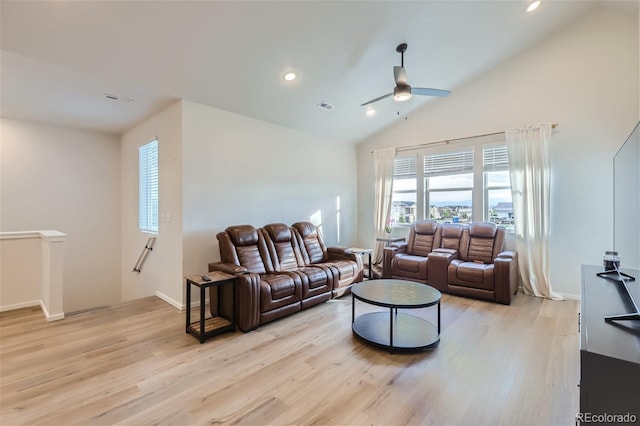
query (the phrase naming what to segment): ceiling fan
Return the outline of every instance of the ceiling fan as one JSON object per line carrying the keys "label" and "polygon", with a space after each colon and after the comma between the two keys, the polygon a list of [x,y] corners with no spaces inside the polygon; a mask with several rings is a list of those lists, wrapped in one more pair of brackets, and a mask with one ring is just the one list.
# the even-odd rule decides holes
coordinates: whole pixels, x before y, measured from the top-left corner
{"label": "ceiling fan", "polygon": [[404,53],[407,49],[407,43],[403,43],[397,46],[396,51],[401,53],[401,66],[394,66],[394,77],[396,85],[393,92],[376,98],[362,104],[360,106],[365,106],[393,95],[393,99],[398,102],[403,102],[409,100],[414,95],[429,96],[444,97],[449,95],[451,91],[440,89],[411,87],[407,81],[407,77],[404,65]]}

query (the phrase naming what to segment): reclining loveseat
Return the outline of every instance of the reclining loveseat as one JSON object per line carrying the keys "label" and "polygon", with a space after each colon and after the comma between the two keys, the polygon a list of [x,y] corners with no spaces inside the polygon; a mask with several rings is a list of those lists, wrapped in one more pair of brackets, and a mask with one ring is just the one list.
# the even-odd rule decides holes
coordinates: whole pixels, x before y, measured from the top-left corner
{"label": "reclining loveseat", "polygon": [[[347,293],[352,284],[363,280],[363,268],[361,258],[338,247],[327,247],[318,228],[310,222],[297,222],[290,227],[280,223],[270,224],[258,229],[250,225],[231,226],[216,235],[219,243],[221,261],[209,263],[209,271],[217,270],[236,275],[236,304],[235,309],[238,328],[246,332],[252,330],[261,325]],[[221,315],[228,316],[232,311],[227,288],[222,295]],[[212,299],[210,304],[212,311],[218,304]],[[209,298],[217,297],[212,291]]]}
{"label": "reclining loveseat", "polygon": [[513,251],[504,251],[506,229],[491,222],[473,222],[467,225],[455,224],[440,224],[432,220],[422,220],[412,225],[407,242],[394,244],[384,249],[383,260],[383,278],[393,278],[410,280],[427,284],[443,292],[495,301],[504,304],[509,304],[518,287],[518,262],[517,253]]}

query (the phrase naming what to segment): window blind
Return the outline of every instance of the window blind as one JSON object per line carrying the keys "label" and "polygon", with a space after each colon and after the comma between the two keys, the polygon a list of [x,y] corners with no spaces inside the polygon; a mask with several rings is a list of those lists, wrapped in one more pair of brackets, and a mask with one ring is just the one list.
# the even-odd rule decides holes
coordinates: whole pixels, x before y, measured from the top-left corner
{"label": "window blind", "polygon": [[158,233],[158,197],[159,193],[158,158],[158,141],[154,140],[140,147],[139,148],[139,229],[144,232]]}
{"label": "window blind", "polygon": [[424,159],[424,169],[425,177],[430,177],[473,172],[473,150],[466,150],[457,152],[443,153],[426,155]]}
{"label": "window blind", "polygon": [[416,157],[407,157],[405,158],[398,158],[394,159],[394,178],[399,179],[416,178]]}
{"label": "window blind", "polygon": [[501,171],[509,169],[508,154],[507,146],[484,147],[483,151],[483,171]]}

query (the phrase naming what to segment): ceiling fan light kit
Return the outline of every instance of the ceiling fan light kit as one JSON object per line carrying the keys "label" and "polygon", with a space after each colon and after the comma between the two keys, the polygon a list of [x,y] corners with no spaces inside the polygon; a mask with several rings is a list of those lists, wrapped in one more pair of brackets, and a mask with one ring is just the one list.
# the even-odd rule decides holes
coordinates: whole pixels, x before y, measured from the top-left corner
{"label": "ceiling fan light kit", "polygon": [[388,97],[393,96],[394,101],[399,102],[407,102],[413,95],[442,97],[450,95],[450,91],[441,89],[423,88],[412,88],[408,83],[406,71],[404,67],[404,53],[408,47],[406,43],[402,43],[396,47],[396,51],[401,54],[401,66],[394,66],[394,79],[396,84],[392,92],[373,99],[360,105],[362,106],[366,106]]}
{"label": "ceiling fan light kit", "polygon": [[403,102],[408,100],[412,97],[411,88],[409,85],[399,85],[394,88],[393,99],[397,102]]}

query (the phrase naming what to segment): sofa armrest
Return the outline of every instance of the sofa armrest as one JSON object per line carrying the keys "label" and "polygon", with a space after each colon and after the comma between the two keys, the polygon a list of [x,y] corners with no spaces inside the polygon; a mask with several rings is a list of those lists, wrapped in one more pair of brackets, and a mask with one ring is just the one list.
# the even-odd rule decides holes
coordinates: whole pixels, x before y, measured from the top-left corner
{"label": "sofa armrest", "polygon": [[519,283],[518,259],[517,252],[510,251],[506,251],[499,254],[494,261],[495,296],[497,302],[505,304],[510,304],[511,298],[517,291]]}
{"label": "sofa armrest", "polygon": [[512,259],[517,257],[517,252],[513,251],[502,251],[504,252],[500,252],[497,256],[497,258],[505,258]]}
{"label": "sofa armrest", "polygon": [[[221,294],[221,300],[218,304],[218,291],[209,291],[209,297],[210,311],[213,316],[221,316],[229,319],[235,313],[236,322],[239,329],[245,332],[251,331],[260,325],[260,288],[261,278],[259,274],[247,272],[245,267],[230,264],[221,262],[216,262],[209,265],[209,271],[219,270],[236,275],[235,290],[235,307],[233,304],[234,297],[230,287],[224,286],[220,288]],[[231,266],[245,271],[238,271],[234,272]]]}
{"label": "sofa armrest", "polygon": [[391,263],[392,259],[396,254],[401,253],[405,253],[407,248],[407,243],[400,243],[398,244],[393,244],[383,249],[383,265],[382,278],[391,278]]}
{"label": "sofa armrest", "polygon": [[437,248],[433,250],[432,253],[436,253],[447,254],[451,256],[456,256],[451,259],[459,257],[458,256],[458,250],[454,249],[442,248]]}
{"label": "sofa armrest", "polygon": [[236,265],[231,263],[219,262],[212,262],[208,264],[208,272],[217,271],[221,271],[233,275],[241,273],[247,273],[247,268],[243,266]]}
{"label": "sofa armrest", "polygon": [[330,259],[334,259],[349,260],[353,261],[359,264],[360,269],[362,269],[362,264],[361,257],[352,252],[346,247],[328,247],[327,250]]}
{"label": "sofa armrest", "polygon": [[428,254],[428,277],[427,281],[429,285],[441,291],[448,292],[448,269],[451,262],[459,257],[458,251],[453,249],[437,248]]}

